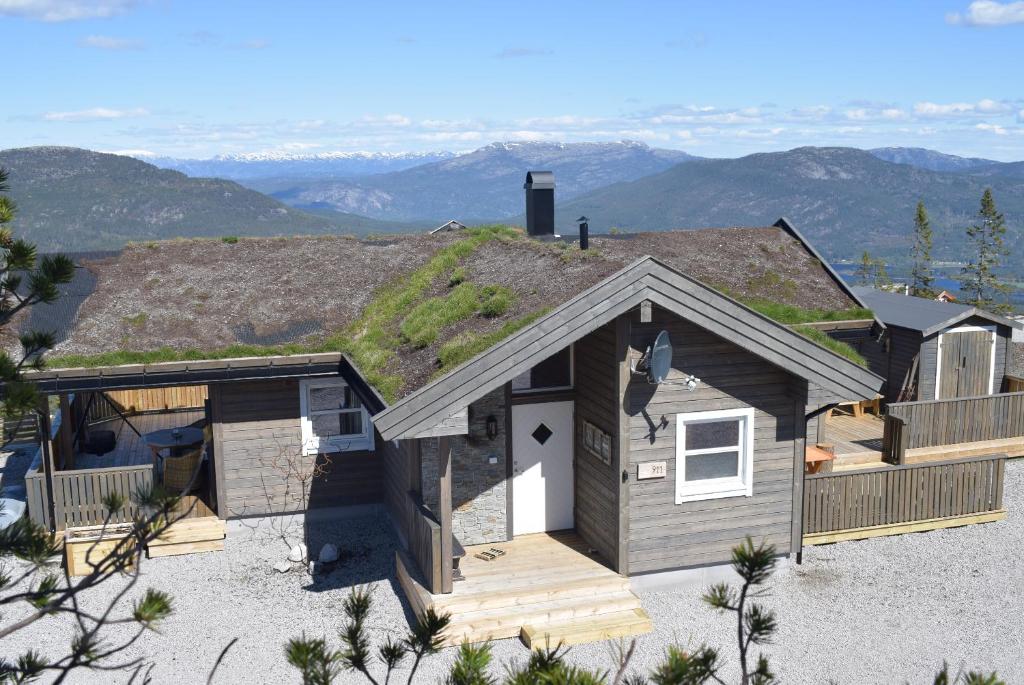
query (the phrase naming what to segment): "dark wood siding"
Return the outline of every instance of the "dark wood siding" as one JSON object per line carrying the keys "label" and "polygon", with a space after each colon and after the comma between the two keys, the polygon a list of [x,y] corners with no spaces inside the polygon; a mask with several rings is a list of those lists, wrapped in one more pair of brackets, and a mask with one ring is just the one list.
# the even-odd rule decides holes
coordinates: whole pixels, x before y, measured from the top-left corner
{"label": "dark wood siding", "polygon": [[[917,391],[910,399],[917,399],[934,390],[934,366],[935,362],[934,349],[929,349],[927,344],[923,344],[921,334],[916,331],[893,326],[888,329],[889,358],[885,396],[886,402],[895,402],[898,398],[907,376],[913,365],[914,359],[919,353],[917,380]],[[930,382],[928,374],[929,367],[931,369]]]}
{"label": "dark wood siding", "polygon": [[[728,562],[732,548],[748,536],[775,544],[780,553],[789,553],[793,519],[794,475],[794,440],[804,432],[802,409],[807,400],[806,391],[796,394],[793,376],[730,342],[656,307],[652,323],[640,324],[638,316],[632,320],[631,356],[636,359],[662,328],[669,331],[674,345],[673,369],[700,377],[700,387],[692,393],[679,385],[652,386],[641,380],[630,383],[626,410],[630,436],[629,547],[629,573],[638,573]],[[675,416],[679,413],[748,407],[755,407],[755,437],[753,496],[716,499],[675,504]],[[667,478],[636,481],[636,463],[666,461]]]}
{"label": "dark wood siding", "polygon": [[[217,461],[219,507],[221,514],[226,518],[300,511],[302,504],[301,488],[296,478],[286,476],[289,455],[301,455],[299,383],[295,378],[210,385],[210,393]],[[327,455],[322,462],[323,475],[315,479],[309,489],[308,500],[311,508],[380,502],[383,495],[380,449],[375,452],[349,452]],[[309,468],[308,458],[293,456],[304,470]]]}
{"label": "dark wood siding", "polygon": [[615,381],[618,368],[615,359],[615,322],[600,328],[576,342],[574,354],[576,399],[575,406],[576,431],[574,444],[575,458],[575,519],[577,532],[608,561],[614,564],[617,557],[618,514],[616,507],[618,483],[614,463],[607,465],[583,446],[583,422],[587,420],[613,436],[613,453],[617,449],[618,407],[615,398]]}
{"label": "dark wood siding", "polygon": [[862,328],[828,330],[828,335],[834,339],[848,344],[861,354],[868,363],[869,370],[884,378],[886,378],[888,361],[883,342],[878,340],[876,336],[872,336],[872,325],[867,325]]}

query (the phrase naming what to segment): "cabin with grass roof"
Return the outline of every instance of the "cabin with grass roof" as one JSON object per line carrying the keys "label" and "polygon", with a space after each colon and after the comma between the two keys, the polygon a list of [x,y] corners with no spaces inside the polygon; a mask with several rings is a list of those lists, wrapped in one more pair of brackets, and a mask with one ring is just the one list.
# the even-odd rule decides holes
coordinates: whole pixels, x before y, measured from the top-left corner
{"label": "cabin with grass roof", "polygon": [[[74,312],[47,369],[32,376],[60,411],[44,414],[39,465],[26,479],[31,517],[60,532],[94,524],[104,515],[98,493],[170,480],[192,507],[187,516],[217,520],[303,514],[308,521],[369,511],[390,517],[397,536],[394,576],[415,615],[430,607],[452,614],[448,643],[520,636],[529,646],[550,639],[570,643],[647,632],[651,623],[631,589],[641,584],[672,582],[730,561],[731,548],[748,538],[774,546],[777,554],[798,556],[809,535],[836,532],[826,514],[864,509],[842,531],[882,525],[875,506],[844,499],[811,472],[833,458],[821,447],[825,414],[845,404],[876,401],[886,380],[872,369],[885,327],[788,220],[773,225],[591,236],[586,250],[573,238],[493,225],[366,240],[347,237],[241,238],[236,242],[186,240],[137,245],[83,263],[95,285]],[[999,502],[976,497],[974,515],[995,515]],[[990,459],[964,468],[993,475],[1002,463]],[[130,502],[113,519],[128,522],[135,513]],[[856,492],[884,494],[873,479]],[[195,476],[181,482],[183,463]]]}

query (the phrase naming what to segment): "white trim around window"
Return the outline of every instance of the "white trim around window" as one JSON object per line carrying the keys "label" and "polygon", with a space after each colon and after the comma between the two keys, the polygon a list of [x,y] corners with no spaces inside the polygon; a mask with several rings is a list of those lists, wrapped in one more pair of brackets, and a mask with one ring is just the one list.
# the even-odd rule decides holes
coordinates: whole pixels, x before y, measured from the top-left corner
{"label": "white trim around window", "polygon": [[[300,418],[302,434],[302,455],[350,451],[370,451],[374,450],[373,428],[369,415],[359,398],[343,379],[339,378],[319,378],[300,380]],[[325,406],[322,402],[320,408],[312,409],[317,404],[310,398],[315,391],[332,389],[340,392],[338,406]],[[337,415],[338,434],[318,434],[313,422],[319,417],[323,417],[325,423],[331,423],[330,418]],[[360,430],[350,433],[340,433],[343,423],[354,423]]]}
{"label": "white trim around window", "polygon": [[[676,504],[707,499],[744,496],[753,496],[754,408],[747,408],[677,414],[676,449]],[[707,435],[699,436],[695,426],[702,424],[714,424]],[[688,448],[687,435],[689,426],[693,439]],[[734,455],[735,465],[731,464]],[[689,464],[690,474],[686,473]]]}

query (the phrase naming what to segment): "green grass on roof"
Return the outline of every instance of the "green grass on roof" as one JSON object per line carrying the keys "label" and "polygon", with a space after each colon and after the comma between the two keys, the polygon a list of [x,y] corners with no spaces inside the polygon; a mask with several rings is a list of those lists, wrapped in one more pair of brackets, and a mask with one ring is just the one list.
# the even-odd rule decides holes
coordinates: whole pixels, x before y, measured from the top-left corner
{"label": "green grass on roof", "polygon": [[850,345],[841,341],[836,340],[820,330],[808,325],[796,325],[791,329],[816,343],[846,358],[863,367],[867,367],[868,363],[866,359]]}
{"label": "green grass on roof", "polygon": [[733,296],[740,302],[750,308],[780,323],[788,325],[819,322],[828,322],[850,320],[872,319],[873,315],[870,310],[858,307],[838,310],[818,309],[810,309],[779,303],[765,298]]}

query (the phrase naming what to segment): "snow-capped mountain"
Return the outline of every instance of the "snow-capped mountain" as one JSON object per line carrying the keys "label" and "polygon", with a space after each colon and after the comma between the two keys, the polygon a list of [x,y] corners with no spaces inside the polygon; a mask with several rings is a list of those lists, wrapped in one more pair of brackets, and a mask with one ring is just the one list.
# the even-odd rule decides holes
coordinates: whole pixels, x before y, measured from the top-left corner
{"label": "snow-capped mountain", "polygon": [[270,151],[215,156],[207,159],[184,159],[135,155],[139,159],[163,168],[176,170],[193,177],[216,177],[234,180],[247,180],[275,178],[338,179],[404,170],[411,167],[449,159],[457,155],[453,152],[441,151],[392,153],[388,152],[342,152],[298,153],[283,151]]}

